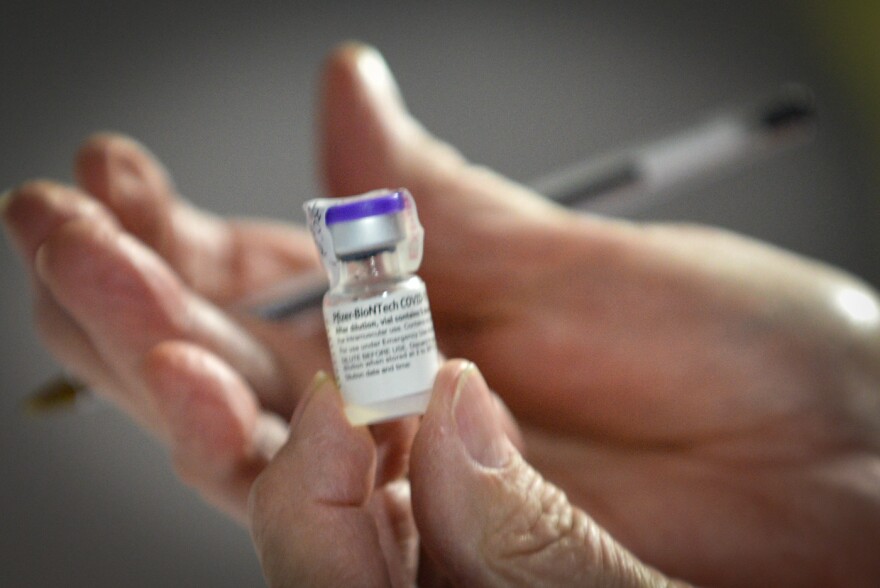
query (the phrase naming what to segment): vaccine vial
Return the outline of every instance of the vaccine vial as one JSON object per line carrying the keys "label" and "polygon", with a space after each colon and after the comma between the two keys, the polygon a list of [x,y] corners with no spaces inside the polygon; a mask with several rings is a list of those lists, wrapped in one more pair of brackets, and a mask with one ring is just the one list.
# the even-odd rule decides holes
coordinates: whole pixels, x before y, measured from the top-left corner
{"label": "vaccine vial", "polygon": [[[412,272],[414,265],[404,249],[417,243],[420,258],[422,234],[416,218],[417,234],[409,230],[415,213],[412,197],[404,191],[374,193],[338,202],[324,199],[315,216],[319,231],[325,231],[323,242],[316,236],[325,264],[329,264],[331,284],[324,298],[323,311],[335,375],[346,405],[345,411],[350,423],[357,425],[368,424],[425,412],[439,363],[432,320],[424,282]],[[310,225],[315,232],[315,219],[310,219]]]}

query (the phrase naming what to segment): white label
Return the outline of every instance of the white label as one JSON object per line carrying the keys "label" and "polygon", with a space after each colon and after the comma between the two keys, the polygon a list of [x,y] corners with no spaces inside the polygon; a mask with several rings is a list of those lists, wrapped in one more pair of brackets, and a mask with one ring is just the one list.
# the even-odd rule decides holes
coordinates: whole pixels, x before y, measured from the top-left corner
{"label": "white label", "polygon": [[328,336],[336,377],[346,403],[366,405],[430,390],[439,365],[432,319],[424,284],[417,287],[388,292],[381,296],[338,305],[324,310]]}

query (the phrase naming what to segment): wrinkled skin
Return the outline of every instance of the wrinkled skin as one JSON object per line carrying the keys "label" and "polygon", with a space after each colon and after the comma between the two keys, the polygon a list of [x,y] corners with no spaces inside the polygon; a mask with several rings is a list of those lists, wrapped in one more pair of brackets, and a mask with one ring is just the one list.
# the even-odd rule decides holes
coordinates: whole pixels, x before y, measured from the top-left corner
{"label": "wrinkled skin", "polygon": [[[348,44],[335,52],[325,65],[320,126],[322,172],[329,194],[344,195],[403,185],[414,194],[427,235],[422,276],[428,285],[440,345],[446,356],[472,359],[511,413],[499,406],[489,420],[511,440],[507,465],[491,471],[471,471],[447,446],[449,409],[465,364],[446,365],[421,431],[413,419],[367,430],[350,428],[340,417],[332,382],[308,384],[317,369],[330,369],[321,317],[315,312],[283,324],[265,324],[240,312],[240,303],[263,288],[316,267],[312,244],[302,229],[269,222],[219,219],[180,200],[164,169],[140,145],[117,135],[97,135],[75,156],[76,187],[43,180],[19,185],[3,208],[4,222],[33,279],[36,323],[52,353],[70,370],[170,444],[180,476],[233,516],[248,521],[248,494],[263,471],[251,508],[258,550],[272,585],[294,583],[285,571],[317,561],[318,544],[293,554],[289,540],[270,529],[276,519],[310,536],[305,511],[285,507],[299,485],[326,474],[333,491],[351,487],[354,494],[315,496],[356,508],[378,539],[371,548],[354,547],[361,535],[333,534],[346,548],[350,569],[369,560],[378,583],[453,581],[474,585],[542,578],[525,557],[510,565],[525,575],[484,576],[478,568],[502,566],[493,558],[516,549],[497,545],[466,565],[442,537],[476,532],[473,520],[442,523],[426,508],[489,511],[493,494],[456,495],[456,484],[437,484],[435,505],[425,481],[450,459],[449,472],[462,470],[461,488],[495,483],[501,497],[519,492],[529,475],[541,492],[513,497],[497,540],[514,542],[518,508],[541,513],[561,504],[595,535],[576,549],[606,544],[626,562],[623,585],[663,583],[643,562],[671,577],[712,585],[869,585],[880,581],[880,401],[880,306],[872,289],[840,271],[723,231],[693,226],[642,225],[569,213],[490,171],[474,166],[428,134],[405,110],[389,72],[375,51]],[[308,432],[321,424],[351,442],[309,453]],[[335,452],[351,467],[350,473],[315,470],[316,455]],[[283,423],[299,404],[303,434],[295,428],[286,446]],[[562,533],[550,527],[542,556],[551,562]],[[558,570],[593,564],[564,552],[553,566]],[[424,549],[419,572],[414,551],[419,530]],[[412,449],[412,497],[404,481]]]}

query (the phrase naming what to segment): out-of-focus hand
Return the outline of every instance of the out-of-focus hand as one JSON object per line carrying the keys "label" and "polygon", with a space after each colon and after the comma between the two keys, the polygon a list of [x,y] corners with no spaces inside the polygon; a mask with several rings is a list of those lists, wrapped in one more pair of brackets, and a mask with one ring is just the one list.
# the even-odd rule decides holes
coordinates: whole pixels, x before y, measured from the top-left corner
{"label": "out-of-focus hand", "polygon": [[[347,45],[332,55],[324,74],[321,126],[322,171],[330,194],[353,194],[379,187],[407,186],[416,197],[427,234],[423,276],[428,284],[440,345],[448,355],[473,358],[519,420],[529,463],[641,560],[673,576],[709,584],[819,584],[875,578],[879,572],[872,547],[880,542],[880,410],[880,321],[876,294],[840,272],[731,234],[695,227],[640,225],[570,214],[490,171],[469,165],[452,149],[433,138],[407,113],[385,64],[373,50]],[[283,326],[260,324],[230,310],[249,293],[314,265],[311,246],[302,231],[272,225],[221,221],[180,202],[157,162],[128,140],[103,135],[88,142],[77,158],[78,189],[44,182],[19,187],[3,215],[34,276],[38,322],[48,344],[65,365],[171,441],[183,475],[215,501],[242,515],[248,488],[284,435],[272,414],[288,416],[314,370],[328,366],[320,318],[314,315]],[[402,476],[413,423],[402,422],[398,431],[378,430],[380,482]]]}
{"label": "out-of-focus hand", "polygon": [[164,171],[142,147],[123,137],[102,134],[88,141],[75,159],[79,188],[44,180],[28,182],[15,189],[3,212],[4,223],[26,264],[34,290],[35,321],[45,343],[68,370],[123,409],[137,421],[172,444],[179,472],[220,506],[241,517],[251,481],[286,436],[284,422],[269,410],[288,416],[296,401],[290,390],[302,389],[323,358],[319,327],[268,331],[259,335],[236,321],[230,306],[250,292],[314,264],[307,238],[300,231],[272,224],[221,220],[191,207],[177,197]]}

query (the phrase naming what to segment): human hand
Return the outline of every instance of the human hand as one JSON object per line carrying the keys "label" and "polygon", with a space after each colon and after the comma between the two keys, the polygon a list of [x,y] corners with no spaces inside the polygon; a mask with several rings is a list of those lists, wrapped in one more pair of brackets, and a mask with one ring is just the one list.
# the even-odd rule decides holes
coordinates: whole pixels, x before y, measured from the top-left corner
{"label": "human hand", "polygon": [[[431,137],[405,111],[388,72],[374,54],[332,62],[325,83],[324,165],[332,193],[357,193],[375,185],[407,185],[416,196],[426,231],[424,277],[430,292],[439,341],[448,355],[473,358],[520,422],[529,462],[641,559],[674,576],[711,585],[812,585],[876,583],[880,569],[873,547],[880,542],[880,305],[873,289],[835,269],[723,231],[694,226],[641,225],[563,212],[496,174],[468,164],[454,150]],[[372,72],[371,83],[364,84],[357,71]],[[353,106],[346,110],[335,107],[334,99]]]}
{"label": "human hand", "polygon": [[289,441],[257,479],[251,495],[252,534],[267,580],[271,586],[422,586],[458,585],[467,586],[671,586],[674,582],[640,562],[526,463],[512,441],[517,432],[503,404],[492,394],[474,364],[456,359],[445,364],[438,374],[430,402],[411,449],[409,478],[376,479],[377,446],[366,427],[352,427],[344,416],[341,397],[332,379],[319,372],[294,416]]}
{"label": "human hand", "polygon": [[[473,358],[521,421],[531,463],[640,558],[676,576],[714,583],[826,578],[849,570],[870,573],[878,524],[875,474],[877,438],[876,403],[878,331],[874,293],[844,275],[747,240],[708,229],[644,226],[569,214],[489,171],[468,165],[451,149],[432,138],[406,113],[383,61],[371,51],[349,46],[334,54],[325,73],[321,134],[324,176],[331,194],[351,194],[382,186],[407,186],[416,196],[427,234],[424,270],[441,345],[448,354]],[[184,477],[240,515],[248,487],[282,437],[264,406],[287,416],[308,376],[327,362],[319,316],[279,328],[226,313],[238,297],[313,264],[308,239],[297,231],[275,227],[273,240],[260,226],[236,238],[237,228],[176,201],[156,164],[131,143],[107,137],[90,142],[77,160],[82,191],[39,183],[18,191],[3,216],[28,260],[45,244],[40,266],[38,318],[50,347],[74,371],[172,439]],[[91,283],[82,275],[105,276]]]}
{"label": "human hand", "polygon": [[33,287],[36,324],[44,342],[67,369],[172,446],[178,472],[215,504],[243,521],[246,498],[253,479],[286,436],[286,422],[296,403],[296,391],[303,389],[314,371],[328,362],[320,312],[302,316],[284,327],[252,320],[240,311],[238,302],[276,282],[316,266],[310,237],[300,230],[276,223],[221,219],[192,207],[179,197],[161,165],[135,141],[115,135],[97,135],[85,143],[74,160],[78,187],[45,180],[27,182],[13,191],[2,212],[6,228],[25,262]]}

